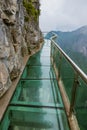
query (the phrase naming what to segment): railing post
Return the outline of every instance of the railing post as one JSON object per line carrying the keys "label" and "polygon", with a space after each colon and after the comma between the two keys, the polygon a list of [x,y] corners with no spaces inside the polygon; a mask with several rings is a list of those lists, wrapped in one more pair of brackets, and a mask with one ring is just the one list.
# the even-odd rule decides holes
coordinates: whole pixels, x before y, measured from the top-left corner
{"label": "railing post", "polygon": [[62,55],[60,51],[59,59],[58,72],[58,79],[60,79],[61,68],[62,62]]}
{"label": "railing post", "polygon": [[73,117],[72,116],[74,109],[76,98],[77,88],[79,84],[78,78],[78,74],[76,74],[74,80],[72,91],[71,101],[70,106],[69,117]]}
{"label": "railing post", "polygon": [[53,46],[52,39],[50,43],[51,43],[50,55],[52,66],[53,64]]}
{"label": "railing post", "polygon": [[[57,46],[54,45],[54,47],[52,41],[51,42],[51,53],[50,51],[51,55],[51,61],[54,66],[55,66],[54,61],[55,63],[54,58],[56,56],[56,52],[57,50],[53,48]],[[63,57],[61,52],[59,52],[59,59],[58,72],[58,79],[60,79],[61,66],[62,62],[62,57]]]}

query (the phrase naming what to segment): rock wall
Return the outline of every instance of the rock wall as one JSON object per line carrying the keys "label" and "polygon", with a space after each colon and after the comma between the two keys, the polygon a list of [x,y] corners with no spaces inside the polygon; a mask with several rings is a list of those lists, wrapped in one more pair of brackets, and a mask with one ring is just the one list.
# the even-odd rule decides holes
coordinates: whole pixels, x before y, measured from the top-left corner
{"label": "rock wall", "polygon": [[38,47],[42,39],[41,33],[39,27],[39,16],[40,12],[39,5],[40,7],[39,0],[0,0],[0,97],[4,94],[11,85],[13,79],[18,77],[19,73],[20,73],[22,66],[23,57],[30,54],[34,48]]}

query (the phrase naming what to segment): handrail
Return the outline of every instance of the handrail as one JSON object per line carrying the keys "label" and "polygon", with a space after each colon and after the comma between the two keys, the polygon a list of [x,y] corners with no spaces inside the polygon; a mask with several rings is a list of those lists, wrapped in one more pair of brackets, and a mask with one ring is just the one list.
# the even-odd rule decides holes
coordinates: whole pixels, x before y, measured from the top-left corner
{"label": "handrail", "polygon": [[50,39],[56,46],[61,53],[68,61],[72,66],[79,76],[87,83],[87,76],[76,64],[63,50],[61,48],[53,39],[58,37],[57,36],[54,32],[53,34],[55,35],[50,38]]}
{"label": "handrail", "polygon": [[[87,76],[76,64],[61,48],[55,41],[55,40],[58,36],[57,34],[53,33],[53,35],[50,39],[51,41],[51,45],[52,47],[56,47],[60,53],[61,59],[60,57],[59,62],[61,62],[59,65],[58,63],[58,68],[56,68],[56,61],[52,59],[52,60],[53,65],[56,75],[58,79],[58,83],[61,94],[65,108],[66,114],[69,122],[70,128],[72,130],[80,130],[76,117],[74,114],[75,104],[77,95],[77,91],[79,83],[79,76],[87,85]],[[62,56],[68,61],[73,68],[74,73],[75,71],[74,79],[72,85],[71,98],[70,101],[67,93],[68,92],[64,89],[63,78],[61,81],[61,75],[60,71],[61,73]],[[51,57],[53,58],[56,58],[54,57],[52,57],[53,56],[55,55],[53,54],[55,50],[54,50],[52,54],[51,55]],[[70,121],[72,120],[73,122]]]}

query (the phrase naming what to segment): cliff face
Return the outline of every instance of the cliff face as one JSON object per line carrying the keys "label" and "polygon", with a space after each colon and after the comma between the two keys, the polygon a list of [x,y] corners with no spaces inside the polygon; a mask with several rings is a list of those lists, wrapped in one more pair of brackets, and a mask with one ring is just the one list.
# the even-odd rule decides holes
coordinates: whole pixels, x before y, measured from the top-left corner
{"label": "cliff face", "polygon": [[3,94],[11,85],[12,80],[18,76],[21,70],[22,66],[22,62],[23,56],[30,54],[34,48],[39,46],[39,44],[41,41],[41,33],[39,29],[39,20],[38,20],[40,12],[39,7],[39,0],[0,0],[0,96],[4,95]]}

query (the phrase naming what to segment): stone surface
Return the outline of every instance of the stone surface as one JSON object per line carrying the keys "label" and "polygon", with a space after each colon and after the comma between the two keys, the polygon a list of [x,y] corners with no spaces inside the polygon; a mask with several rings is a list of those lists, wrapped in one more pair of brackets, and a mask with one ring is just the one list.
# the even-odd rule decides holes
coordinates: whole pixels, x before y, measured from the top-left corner
{"label": "stone surface", "polygon": [[8,72],[7,68],[4,63],[0,62],[0,96],[2,96],[10,86],[11,85],[11,81],[9,76],[9,72]]}
{"label": "stone surface", "polygon": [[[41,32],[39,28],[39,19],[38,21],[39,16],[38,14],[38,18],[35,14],[31,13],[32,15],[29,14],[26,7],[24,5],[23,1],[23,0],[0,0],[0,70],[2,70],[2,65],[3,67],[3,71],[4,72],[0,71],[0,93],[1,93],[3,88],[3,91],[8,90],[4,88],[8,88],[10,87],[10,83],[13,79],[17,78],[22,68],[22,62],[23,56],[28,55],[36,48],[38,47],[40,42],[41,42],[42,37]],[[24,1],[27,2],[28,2],[29,7],[31,5],[34,10],[35,13],[38,12],[39,8],[39,0],[36,1],[38,2],[32,1],[32,2],[25,0]],[[6,80],[5,84],[3,86],[4,80]],[[5,72],[6,76],[4,74]],[[1,96],[2,94],[0,94]]]}

